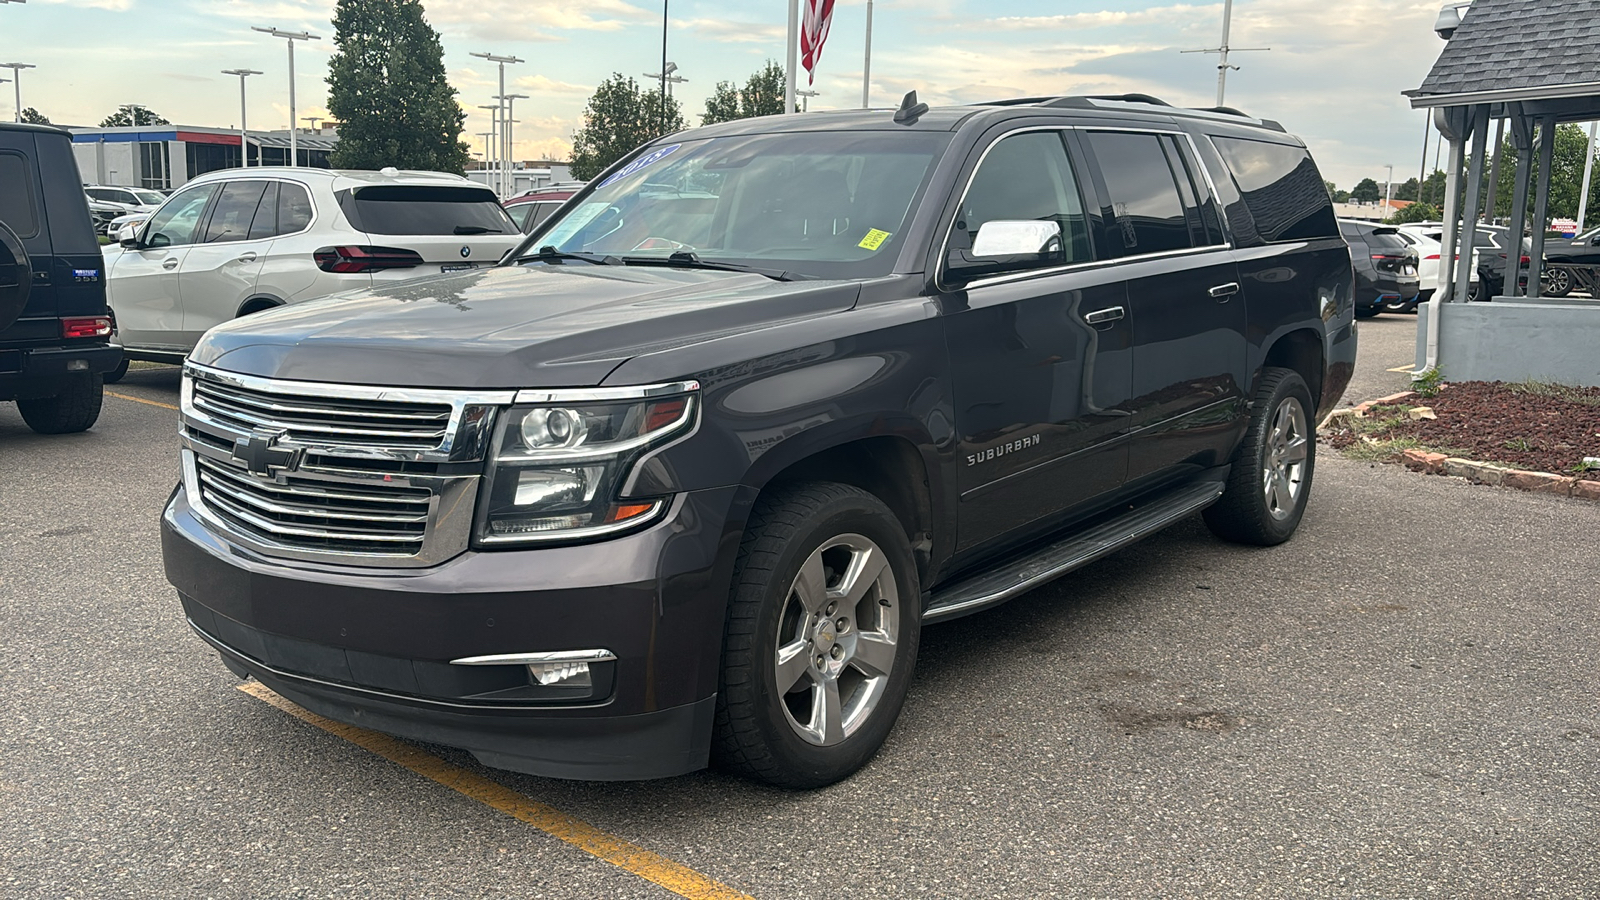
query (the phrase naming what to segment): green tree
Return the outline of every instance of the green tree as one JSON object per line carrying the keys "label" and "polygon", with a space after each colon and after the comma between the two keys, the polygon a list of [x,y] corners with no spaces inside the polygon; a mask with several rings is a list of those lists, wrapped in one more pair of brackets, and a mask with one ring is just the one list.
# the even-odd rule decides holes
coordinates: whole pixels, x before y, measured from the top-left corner
{"label": "green tree", "polygon": [[574,178],[589,180],[642,144],[661,136],[681,130],[685,127],[680,104],[676,99],[666,98],[665,106],[660,90],[642,91],[634,79],[615,72],[612,77],[601,83],[590,98],[584,112],[584,126],[574,134],[570,170]]}
{"label": "green tree", "polygon": [[1435,169],[1421,186],[1419,201],[1441,206],[1446,193],[1446,174],[1441,170]]}
{"label": "green tree", "polygon": [[1383,198],[1383,190],[1373,178],[1364,178],[1350,191],[1350,199],[1361,202],[1375,202]]}
{"label": "green tree", "polygon": [[171,124],[167,119],[156,114],[146,107],[139,105],[127,105],[118,109],[118,111],[107,117],[100,123],[100,127],[117,127],[163,125]]}
{"label": "green tree", "polygon": [[460,139],[466,117],[456,99],[457,93],[446,78],[439,35],[427,22],[420,0],[338,0],[333,17],[336,50],[329,64],[328,112],[340,122],[338,147],[330,155],[330,163],[337,168],[376,169],[388,166],[462,174],[470,158],[468,146]]}
{"label": "green tree", "polygon": [[[1551,171],[1548,213],[1551,219],[1576,217],[1581,190],[1585,155],[1587,149],[1587,134],[1579,125],[1559,125],[1556,130]],[[1495,215],[1509,217],[1514,197],[1516,157],[1508,135],[1501,151],[1503,155],[1495,195]],[[1539,150],[1536,140],[1529,184],[1528,215],[1532,215],[1535,189],[1539,172]],[[1600,210],[1600,177],[1591,186],[1588,210]]]}
{"label": "green tree", "polygon": [[1333,202],[1340,204],[1348,203],[1351,198],[1350,192],[1341,190],[1334,190],[1330,195]]}
{"label": "green tree", "polygon": [[23,123],[27,123],[45,125],[52,125],[51,121],[36,109],[31,107],[23,109],[20,115],[20,119]]}
{"label": "green tree", "polygon": [[1419,184],[1418,179],[1413,177],[1402,183],[1394,186],[1393,191],[1393,199],[1400,200],[1417,201],[1420,199],[1418,194],[1419,188]]}
{"label": "green tree", "polygon": [[706,125],[749,117],[782,114],[785,89],[784,69],[769,59],[762,69],[750,75],[743,88],[736,88],[732,82],[719,82],[713,95],[707,99],[705,112],[701,116],[702,124]]}
{"label": "green tree", "polygon": [[1415,202],[1397,211],[1393,216],[1384,221],[1388,224],[1400,225],[1413,222],[1438,221],[1443,217],[1440,209],[1427,203]]}

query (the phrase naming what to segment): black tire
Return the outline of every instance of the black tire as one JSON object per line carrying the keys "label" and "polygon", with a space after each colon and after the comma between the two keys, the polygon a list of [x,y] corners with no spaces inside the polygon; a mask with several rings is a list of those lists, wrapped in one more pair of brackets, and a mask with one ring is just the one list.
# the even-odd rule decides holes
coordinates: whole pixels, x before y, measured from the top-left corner
{"label": "black tire", "polygon": [[[768,784],[793,789],[818,788],[838,781],[858,770],[879,750],[897,719],[911,681],[920,633],[920,590],[909,541],[897,517],[875,496],[858,488],[834,483],[809,483],[779,488],[757,502],[738,553],[727,619],[712,752],[716,765]],[[843,574],[832,566],[876,572],[854,606],[808,589],[799,576],[812,559],[821,584],[829,588],[843,584]],[[817,724],[817,705],[827,695],[827,681],[834,683],[839,727],[836,732]],[[780,632],[789,638],[782,646],[804,649],[791,655],[792,688],[779,692]],[[826,604],[809,614],[805,594],[823,597]],[[887,674],[865,662],[869,655],[890,661]],[[874,546],[887,564],[881,571],[870,568]],[[823,733],[804,738],[800,718]]]}
{"label": "black tire", "polygon": [[[1204,511],[1203,518],[1212,532],[1225,540],[1268,547],[1287,541],[1295,532],[1309,499],[1315,466],[1315,406],[1303,378],[1291,369],[1269,368],[1264,371],[1254,399],[1248,431],[1233,458],[1227,486],[1222,498]],[[1295,432],[1279,439],[1276,428],[1287,419]],[[1298,466],[1278,461],[1295,459],[1295,447],[1301,448]],[[1269,468],[1279,473],[1277,482],[1268,473]],[[1287,495],[1292,502],[1282,502]]]}
{"label": "black tire", "polygon": [[106,384],[116,384],[125,376],[129,369],[130,362],[125,356],[117,368],[104,374],[103,381]]}
{"label": "black tire", "polygon": [[1561,298],[1570,294],[1574,286],[1571,272],[1564,269],[1544,269],[1541,280],[1541,295],[1553,298]]}
{"label": "black tire", "polygon": [[40,434],[61,434],[82,432],[93,426],[100,412],[103,399],[103,382],[100,374],[70,376],[57,396],[44,398],[20,399],[16,403],[24,420],[33,431]]}

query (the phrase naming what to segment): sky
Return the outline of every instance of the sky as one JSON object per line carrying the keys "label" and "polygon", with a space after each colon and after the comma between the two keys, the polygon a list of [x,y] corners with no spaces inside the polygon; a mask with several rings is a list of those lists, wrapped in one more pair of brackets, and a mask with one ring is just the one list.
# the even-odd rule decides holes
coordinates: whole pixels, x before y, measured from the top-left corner
{"label": "sky", "polygon": [[[265,72],[249,79],[248,121],[252,129],[288,127],[286,42],[250,31],[252,25],[321,34],[322,40],[296,45],[298,116],[326,115],[326,64],[333,47],[332,0],[28,0],[0,5],[0,61],[35,64],[22,72],[23,105],[37,108],[57,124],[97,124],[120,104],[141,103],[179,125],[237,127],[239,80],[220,71],[241,66]],[[1048,94],[1149,93],[1182,107],[1215,104],[1216,55],[1179,52],[1218,46],[1224,5],[1153,0],[876,0],[873,26],[872,105],[893,107],[909,89],[933,105]],[[1382,184],[1392,163],[1397,184],[1417,175],[1422,164],[1424,113],[1411,110],[1399,92],[1418,86],[1445,44],[1431,31],[1440,0],[1234,0],[1231,45],[1270,50],[1233,54],[1225,102],[1252,115],[1278,120],[1308,143],[1326,178],[1347,189],[1366,176]],[[441,33],[448,75],[468,113],[467,138],[479,153],[493,95],[498,94],[495,67],[468,54],[487,51],[528,61],[506,68],[510,91],[531,96],[516,103],[516,158],[563,158],[592,89],[615,71],[640,79],[661,69],[662,0],[423,0],[429,22]],[[718,81],[742,82],[769,59],[783,62],[786,0],[668,0],[668,57],[690,81],[673,88],[692,124]],[[866,0],[839,0],[814,83],[811,109],[860,106]],[[12,115],[13,84],[0,84],[0,117]]]}

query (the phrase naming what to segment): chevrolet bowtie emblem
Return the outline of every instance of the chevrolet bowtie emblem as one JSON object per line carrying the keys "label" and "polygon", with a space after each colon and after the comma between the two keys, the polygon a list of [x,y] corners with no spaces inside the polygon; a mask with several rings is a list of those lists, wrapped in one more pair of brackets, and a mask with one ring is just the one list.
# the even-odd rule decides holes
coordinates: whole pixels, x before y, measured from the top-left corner
{"label": "chevrolet bowtie emblem", "polygon": [[292,469],[296,466],[298,459],[298,451],[274,446],[282,434],[271,434],[255,433],[248,437],[236,440],[234,446],[232,455],[235,460],[242,463],[248,471],[258,475],[269,476],[276,470]]}

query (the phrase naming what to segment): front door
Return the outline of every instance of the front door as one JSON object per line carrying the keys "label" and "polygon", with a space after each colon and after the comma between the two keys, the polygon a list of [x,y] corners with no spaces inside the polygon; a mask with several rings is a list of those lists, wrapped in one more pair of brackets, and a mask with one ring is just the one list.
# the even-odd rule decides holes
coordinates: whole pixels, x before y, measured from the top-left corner
{"label": "front door", "polygon": [[173,350],[188,349],[183,342],[183,314],[179,284],[179,268],[193,245],[202,216],[217,187],[209,184],[189,188],[173,196],[155,214],[140,233],[141,249],[125,249],[112,260],[107,286],[108,302],[116,316],[119,342],[128,347]]}
{"label": "front door", "polygon": [[251,298],[272,240],[270,233],[251,240],[253,221],[275,216],[276,191],[267,191],[272,182],[255,179],[229,182],[223,185],[206,223],[204,234],[191,248],[179,268],[183,313],[183,344],[191,348],[207,330],[235,317],[243,303]]}
{"label": "front door", "polygon": [[1234,253],[1222,230],[1216,203],[1184,134],[1135,131],[1085,130],[1080,134],[1086,153],[1095,161],[1096,185],[1103,203],[1108,241],[1122,262],[1132,329],[1132,384],[1127,427],[1131,434],[1129,482],[1171,477],[1227,463],[1245,417],[1247,390],[1247,313]]}
{"label": "front door", "polygon": [[950,235],[950,248],[971,250],[982,226],[989,222],[1045,222],[1060,226],[1060,251],[1047,258],[989,265],[960,292],[945,295],[951,304],[944,319],[951,361],[958,436],[959,551],[1020,537],[1049,526],[1057,517],[1121,487],[1126,472],[1126,445],[1118,439],[1126,421],[1131,369],[1130,335],[1125,292],[1119,278],[1092,265],[1094,253],[1079,183],[1066,151],[1063,129],[1016,131],[988,147],[957,210]]}

